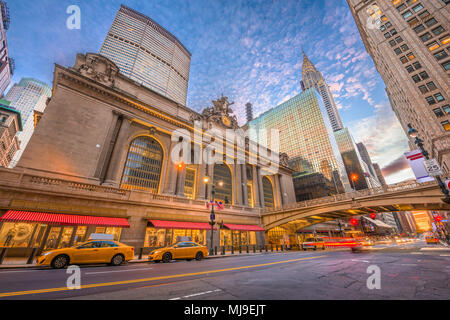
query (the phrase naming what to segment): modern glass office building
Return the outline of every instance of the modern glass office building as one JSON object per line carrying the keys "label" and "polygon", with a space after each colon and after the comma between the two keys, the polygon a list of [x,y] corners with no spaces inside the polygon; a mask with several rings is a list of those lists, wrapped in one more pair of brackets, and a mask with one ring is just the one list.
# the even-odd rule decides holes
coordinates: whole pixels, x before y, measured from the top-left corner
{"label": "modern glass office building", "polygon": [[18,136],[20,143],[20,148],[14,155],[13,159],[10,164],[10,167],[15,167],[34,132],[34,111],[44,112],[47,100],[51,95],[51,88],[45,83],[32,78],[23,78],[20,82],[13,85],[6,95],[6,100],[10,101],[13,108],[21,113],[23,124],[23,131],[19,132]]}
{"label": "modern glass office building", "polygon": [[101,48],[99,53],[116,63],[121,73],[133,80],[185,106],[187,94],[190,66],[191,54],[178,39],[150,18],[132,9],[122,5],[119,10]]}
{"label": "modern glass office building", "polygon": [[0,1],[0,97],[2,97],[5,91],[9,85],[11,81],[11,77],[14,71],[14,60],[9,57],[9,53],[8,48],[6,36],[6,30],[8,30],[10,22],[9,11],[8,7],[5,1]]}
{"label": "modern glass office building", "polygon": [[[289,156],[290,165],[295,171],[294,177],[304,175],[315,173],[320,173],[330,181],[337,179],[336,184],[342,184],[346,192],[351,190],[349,182],[342,158],[338,148],[326,110],[321,97],[313,87],[304,91],[291,99],[264,113],[249,123],[249,129],[255,129],[250,131],[250,138],[256,141],[257,137],[256,135],[260,129],[275,129],[279,130],[279,150]],[[267,142],[268,146],[273,147],[274,142],[270,141],[270,134],[267,134]],[[259,141],[260,144],[265,145],[264,141]]]}

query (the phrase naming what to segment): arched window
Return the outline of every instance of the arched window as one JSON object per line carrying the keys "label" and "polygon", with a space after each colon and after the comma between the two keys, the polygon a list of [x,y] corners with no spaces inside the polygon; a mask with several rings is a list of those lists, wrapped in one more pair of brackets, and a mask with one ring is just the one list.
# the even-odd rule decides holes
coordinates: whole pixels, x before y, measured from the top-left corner
{"label": "arched window", "polygon": [[163,157],[163,150],[158,141],[150,137],[144,136],[140,136],[133,140],[129,149],[121,183],[121,188],[130,190],[134,189],[151,191],[157,193],[158,191],[161,173]]}
{"label": "arched window", "polygon": [[264,202],[265,207],[274,207],[274,196],[272,184],[270,180],[265,175],[262,179],[263,184]]}
{"label": "arched window", "polygon": [[213,173],[215,189],[215,200],[220,201],[224,203],[232,204],[232,197],[233,199],[232,192],[233,191],[232,184],[232,177],[231,172],[229,168],[226,164],[215,164],[214,167],[214,173]]}

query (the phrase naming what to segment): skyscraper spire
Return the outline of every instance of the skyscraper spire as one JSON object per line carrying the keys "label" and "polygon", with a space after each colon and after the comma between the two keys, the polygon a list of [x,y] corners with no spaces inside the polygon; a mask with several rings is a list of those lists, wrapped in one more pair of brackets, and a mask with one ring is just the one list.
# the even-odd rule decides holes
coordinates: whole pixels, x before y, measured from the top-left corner
{"label": "skyscraper spire", "polygon": [[303,90],[314,88],[319,92],[323,99],[331,123],[334,131],[342,129],[343,127],[342,121],[339,114],[333,97],[330,90],[323,77],[321,73],[317,70],[313,64],[308,58],[302,48],[303,59],[302,72],[302,79],[301,84]]}

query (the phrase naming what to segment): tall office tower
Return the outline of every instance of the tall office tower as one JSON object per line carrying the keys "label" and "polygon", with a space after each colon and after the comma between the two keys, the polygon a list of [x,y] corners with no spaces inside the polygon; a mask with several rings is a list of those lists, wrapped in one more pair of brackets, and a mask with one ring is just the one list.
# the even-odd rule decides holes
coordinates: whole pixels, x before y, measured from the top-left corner
{"label": "tall office tower", "polygon": [[379,216],[383,222],[384,222],[390,226],[396,231],[394,232],[398,232],[399,228],[393,213],[389,212],[387,212],[379,214]]}
{"label": "tall office tower", "polygon": [[[370,177],[376,181],[378,186],[383,186],[382,180],[381,182],[378,175],[378,174],[375,169],[373,163],[367,150],[365,146],[362,142],[356,144],[357,148],[358,148],[358,152],[361,158],[367,166],[369,171]],[[383,180],[384,182],[384,177]]]}
{"label": "tall office tower", "polygon": [[19,141],[17,135],[18,132],[22,130],[22,124],[20,112],[11,108],[10,102],[2,99],[0,99],[0,167],[8,167],[13,158],[14,155],[19,148]]}
{"label": "tall office tower", "polygon": [[[256,141],[259,129],[274,129],[279,130],[279,150],[289,156],[290,165],[295,171],[294,178],[298,178],[319,173],[335,186],[334,194],[342,188],[348,193],[351,189],[342,158],[338,148],[326,110],[321,97],[313,87],[304,91],[287,101],[274,108],[267,111],[249,123],[249,129],[255,129],[250,132],[250,138]],[[270,135],[267,143],[271,146]],[[300,190],[296,190],[297,198]],[[264,140],[259,142],[264,145]]]}
{"label": "tall office tower", "polygon": [[12,88],[7,92],[6,99],[11,102],[13,108],[21,113],[23,126],[23,131],[19,132],[18,136],[20,143],[20,149],[15,154],[9,166],[9,167],[13,167],[17,164],[34,131],[34,110],[41,112],[44,112],[47,100],[51,95],[51,88],[43,82],[32,78],[23,78],[18,84],[14,84]]}
{"label": "tall office tower", "polygon": [[178,39],[150,18],[122,4],[104,41],[99,53],[116,63],[121,73],[133,80],[182,105],[186,105],[191,56],[189,52]]}
{"label": "tall office tower", "polygon": [[[450,70],[450,36],[448,30],[450,23],[450,8],[448,0],[385,0],[374,1],[362,0],[347,0],[367,51],[371,56],[386,85],[386,92],[392,107],[404,130],[407,134],[409,122],[418,131],[420,137],[424,142],[424,147],[429,153],[431,157],[438,159],[444,171],[448,173],[450,168],[450,84],[449,80]],[[411,148],[416,148],[411,138],[410,143]]]}
{"label": "tall office tower", "polygon": [[377,163],[373,163],[373,167],[374,169],[379,182],[380,182],[381,186],[387,186],[387,184],[381,170],[379,165]]}
{"label": "tall office tower", "polygon": [[319,92],[322,98],[325,105],[326,109],[333,131],[339,130],[343,128],[343,124],[333,97],[329,87],[321,74],[307,57],[303,51],[303,55],[302,78],[301,84],[303,91],[313,87]]}
{"label": "tall office tower", "polygon": [[248,103],[244,106],[246,106],[246,118],[247,122],[249,122],[253,120],[253,115],[252,104],[250,103]]}
{"label": "tall office tower", "polygon": [[14,60],[9,57],[9,53],[7,43],[6,34],[6,30],[8,30],[10,22],[9,11],[7,5],[4,1],[0,0],[0,97],[2,97],[6,89],[9,85],[11,81],[11,77],[14,71]]}
{"label": "tall office tower", "polygon": [[[348,177],[351,181],[351,183],[354,189],[358,190],[377,187],[381,184],[371,175],[367,164],[363,160],[360,155],[357,147],[352,136],[347,128],[343,128],[334,132],[339,149],[342,156]],[[352,177],[356,177],[357,179],[351,180]]]}

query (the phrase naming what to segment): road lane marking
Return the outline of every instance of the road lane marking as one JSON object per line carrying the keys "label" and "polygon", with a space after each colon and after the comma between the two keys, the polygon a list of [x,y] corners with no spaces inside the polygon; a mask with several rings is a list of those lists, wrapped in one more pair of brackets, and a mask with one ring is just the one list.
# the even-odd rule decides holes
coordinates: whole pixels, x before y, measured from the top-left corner
{"label": "road lane marking", "polygon": [[91,272],[85,273],[85,275],[99,274],[108,273],[124,272],[140,270],[150,270],[153,268],[136,268],[132,269],[120,270],[107,271]]}
{"label": "road lane marking", "polygon": [[[305,260],[310,260],[324,257],[327,255],[320,255],[322,256],[317,256],[302,258],[274,262],[262,264],[238,267],[224,269],[204,271],[191,273],[155,277],[139,279],[118,281],[112,282],[94,284],[82,285],[79,287],[82,289],[102,287],[136,283],[153,281],[169,279],[192,276],[210,274],[231,271],[255,268],[260,267],[281,264],[300,261]],[[0,293],[0,298],[5,297],[24,295],[45,293],[67,291],[72,289],[65,287],[55,288],[41,289],[22,291],[14,292],[10,292]]]}
{"label": "road lane marking", "polygon": [[367,260],[363,260],[351,259],[351,261],[358,262],[362,262],[369,263],[371,262]]}
{"label": "road lane marking", "polygon": [[215,290],[211,290],[203,292],[193,294],[180,297],[172,298],[168,300],[180,300],[184,298],[189,298],[193,297],[207,294],[217,292],[223,291],[221,289],[217,289]]}

